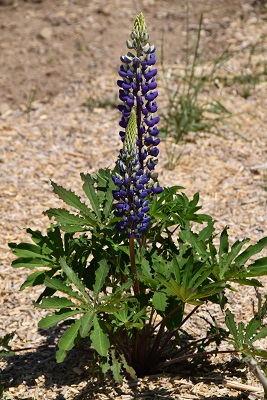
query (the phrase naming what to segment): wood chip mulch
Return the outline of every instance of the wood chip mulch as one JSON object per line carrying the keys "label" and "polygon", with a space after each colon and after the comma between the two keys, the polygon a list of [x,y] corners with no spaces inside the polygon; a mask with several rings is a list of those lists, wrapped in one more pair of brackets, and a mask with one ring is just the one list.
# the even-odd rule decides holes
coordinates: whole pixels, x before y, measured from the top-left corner
{"label": "wood chip mulch", "polygon": [[[89,95],[93,99],[107,92],[114,98],[116,77],[110,75],[102,84],[102,88],[89,86],[84,82],[76,83],[51,101],[34,102],[29,113],[24,110],[8,112],[0,117],[1,166],[0,183],[1,210],[0,229],[0,337],[8,332],[17,331],[12,344],[15,350],[33,346],[36,350],[19,352],[13,357],[0,363],[2,371],[0,380],[5,383],[5,399],[58,399],[119,399],[123,400],[168,399],[247,399],[254,400],[263,398],[263,391],[260,385],[240,362],[231,356],[213,357],[199,368],[196,364],[194,372],[187,363],[182,369],[173,367],[171,373],[164,373],[116,386],[112,379],[102,382],[97,381],[90,366],[90,353],[83,354],[78,350],[71,351],[64,363],[57,365],[55,361],[55,343],[58,327],[47,332],[38,330],[37,323],[44,311],[33,308],[32,303],[38,296],[39,289],[19,291],[28,271],[10,268],[12,257],[6,243],[28,240],[24,227],[46,229],[49,220],[41,213],[50,207],[60,206],[62,202],[52,193],[50,179],[81,194],[80,172],[94,172],[101,167],[113,167],[120,147],[117,122],[119,113],[112,108],[105,108],[101,105],[89,108],[83,106]],[[178,164],[172,169],[168,169],[168,157],[171,147],[169,142],[162,142],[159,167],[159,180],[164,185],[182,185],[186,194],[191,197],[198,190],[203,211],[214,217],[218,230],[228,225],[231,241],[249,236],[254,243],[267,234],[266,213],[267,190],[267,150],[266,111],[267,107],[266,82],[262,82],[248,99],[243,98],[229,88],[223,88],[221,95],[226,106],[237,115],[222,133],[227,138],[200,133],[196,138],[192,136],[184,145],[177,145],[174,151],[183,153]],[[238,320],[246,320],[251,309],[251,299],[254,294],[254,288],[242,288],[239,293],[230,297],[230,305]],[[189,325],[190,332],[200,335],[202,326],[197,317],[194,324]],[[233,70],[243,67],[236,58],[227,66]],[[242,137],[234,134],[234,130],[239,132]],[[219,311],[210,309],[210,313]]]}

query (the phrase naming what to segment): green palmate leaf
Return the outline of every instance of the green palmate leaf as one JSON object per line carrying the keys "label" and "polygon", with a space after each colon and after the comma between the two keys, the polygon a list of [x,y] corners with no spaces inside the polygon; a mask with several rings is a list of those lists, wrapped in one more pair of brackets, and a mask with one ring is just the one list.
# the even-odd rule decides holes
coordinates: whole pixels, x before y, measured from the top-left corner
{"label": "green palmate leaf", "polygon": [[12,261],[12,267],[17,268],[27,268],[31,270],[35,268],[36,267],[43,267],[47,266],[52,267],[54,263],[52,259],[50,260],[46,258],[45,260],[41,258],[27,258],[21,257],[17,259]]}
{"label": "green palmate leaf", "polygon": [[32,244],[28,243],[22,243],[18,244],[14,243],[9,243],[9,247],[12,249],[12,253],[18,257],[27,258],[40,258],[45,260],[49,262],[51,262],[50,258],[46,257],[46,255],[42,254],[42,252],[41,248],[37,245]]}
{"label": "green palmate leaf", "polygon": [[250,344],[253,342],[253,338],[256,334],[261,324],[261,322],[260,318],[256,317],[254,317],[249,323],[247,326],[245,331],[244,342]]}
{"label": "green palmate leaf", "polygon": [[128,364],[125,358],[124,354],[120,354],[120,359],[121,357],[122,364],[127,373],[129,374],[132,379],[137,379],[136,373],[135,373],[134,369],[130,366]]}
{"label": "green palmate leaf", "polygon": [[261,252],[263,248],[267,246],[267,237],[260,239],[256,244],[248,246],[248,248],[244,251],[237,257],[236,256],[235,263],[237,265],[242,265],[246,263],[252,256]]}
{"label": "green palmate leaf", "polygon": [[102,356],[107,356],[110,345],[109,339],[107,335],[103,330],[99,323],[97,316],[94,316],[93,321],[93,330],[90,336],[92,343],[93,348]]}
{"label": "green palmate leaf", "polygon": [[98,306],[97,308],[98,312],[113,313],[117,311],[119,307],[111,304],[106,304],[102,305],[103,304],[99,305]]}
{"label": "green palmate leaf", "polygon": [[145,277],[150,279],[152,278],[151,269],[149,261],[144,258],[142,258],[141,263],[141,267],[142,273],[144,276]]}
{"label": "green palmate leaf", "polygon": [[99,366],[103,374],[106,374],[110,369],[110,364],[108,359],[106,358],[108,357],[102,357],[99,363]]}
{"label": "green palmate leaf", "polygon": [[93,286],[93,296],[95,300],[96,301],[99,294],[102,288],[109,271],[109,266],[106,259],[102,259],[99,263],[99,267],[96,272],[95,275],[95,283]]}
{"label": "green palmate leaf", "polygon": [[165,293],[159,292],[155,292],[152,298],[152,302],[153,306],[156,310],[163,311],[166,309],[167,305],[167,297]]}
{"label": "green palmate leaf", "polygon": [[256,342],[255,341],[266,337],[267,335],[267,329],[266,327],[262,327],[259,331],[254,337],[250,339],[250,343]]}
{"label": "green palmate leaf", "polygon": [[45,317],[40,320],[38,326],[42,329],[47,329],[68,318],[75,315],[79,314],[84,311],[82,310],[75,310],[75,311],[68,309],[63,309],[59,311],[61,312],[57,312],[51,315]]}
{"label": "green palmate leaf", "polygon": [[244,244],[248,242],[250,240],[247,238],[240,241],[239,240],[235,242],[231,248],[231,250],[227,256],[226,258],[226,262],[227,268],[231,263],[236,257],[244,245]]}
{"label": "green palmate leaf", "polygon": [[193,286],[194,278],[194,258],[192,254],[191,254],[186,263],[183,271],[182,278],[182,284],[185,288],[189,288]]}
{"label": "green palmate leaf", "polygon": [[121,366],[115,355],[115,352],[113,348],[111,351],[111,360],[112,364],[110,368],[113,374],[115,381],[119,383],[122,383],[121,368]]}
{"label": "green palmate leaf", "polygon": [[249,239],[245,239],[241,241],[236,241],[231,248],[230,252],[229,252],[221,257],[219,261],[220,270],[219,273],[219,277],[222,279],[224,277],[232,262],[238,254],[244,245],[246,243],[250,240]]}
{"label": "green palmate leaf", "polygon": [[83,297],[78,293],[76,291],[72,290],[72,288],[57,278],[45,278],[44,284],[49,288],[50,288],[56,291],[60,291],[61,292],[69,295],[69,296],[74,298],[78,300],[82,303],[86,305],[86,304]]}
{"label": "green palmate leaf", "polygon": [[225,321],[228,328],[234,339],[236,340],[238,339],[238,335],[235,322],[234,320],[234,316],[233,315],[229,309],[227,309],[226,312],[226,316]]}
{"label": "green palmate leaf", "polygon": [[200,256],[204,256],[206,259],[208,255],[206,250],[206,246],[204,242],[205,241],[199,240],[199,239],[197,234],[192,232],[193,231],[186,230],[184,230],[180,232],[179,236],[184,242],[188,242],[200,255]]}
{"label": "green palmate leaf", "polygon": [[228,232],[226,231],[230,228],[226,227],[222,232],[220,236],[220,241],[219,254],[220,260],[224,254],[228,253],[229,247]]}
{"label": "green palmate leaf", "polygon": [[85,203],[81,202],[81,201],[80,197],[70,190],[68,190],[60,186],[53,182],[51,182],[54,192],[67,204],[73,207],[78,210],[83,214],[88,216],[94,219],[94,215]]}
{"label": "green palmate leaf", "polygon": [[175,279],[178,284],[181,284],[181,270],[180,268],[184,267],[183,266],[187,261],[187,259],[182,257],[182,256],[180,253],[178,256],[176,255],[173,256],[172,265],[172,271],[174,275]]}
{"label": "green palmate leaf", "polygon": [[244,274],[247,277],[251,277],[262,276],[267,275],[267,257],[262,257],[254,262],[253,264],[248,265],[248,266]]}
{"label": "green palmate leaf", "polygon": [[73,214],[71,214],[68,210],[60,208],[51,208],[45,212],[48,216],[50,218],[54,217],[60,224],[68,224],[81,225],[85,225],[86,223],[85,219],[77,215]]}
{"label": "green palmate leaf", "polygon": [[34,305],[40,308],[45,309],[59,309],[73,307],[77,308],[77,304],[74,303],[70,300],[64,297],[60,297],[54,296],[51,298],[43,298],[41,303],[34,303]]}
{"label": "green palmate leaf", "polygon": [[80,318],[80,336],[83,338],[87,336],[91,329],[93,323],[93,319],[94,315],[95,315],[93,311],[90,311],[86,313]]}
{"label": "green palmate leaf", "polygon": [[99,200],[99,202],[102,206],[102,211],[104,215],[105,218],[109,218],[111,215],[111,211],[113,206],[114,200],[112,193],[112,190],[116,187],[111,177],[111,171],[108,169],[100,169],[97,174],[93,175],[93,178],[96,183],[97,191],[97,196]]}
{"label": "green palmate leaf", "polygon": [[58,363],[62,363],[66,356],[66,352],[70,350],[74,347],[75,343],[76,338],[77,339],[79,331],[80,324],[80,320],[77,320],[68,328],[62,336],[58,344],[59,349],[56,353],[56,359]]}
{"label": "green palmate leaf", "polygon": [[27,228],[26,231],[28,233],[31,235],[31,238],[33,242],[41,247],[45,243],[47,243],[47,237],[42,235],[42,233],[38,230],[32,230],[31,228]]}
{"label": "green palmate leaf", "polygon": [[[201,286],[207,279],[211,275],[213,268],[212,266],[208,266],[204,263],[203,265],[199,264],[199,268],[197,268],[192,277],[190,284],[191,287],[197,288]],[[216,285],[220,285],[225,283],[224,282],[222,279],[221,282],[214,282],[209,281],[208,286],[212,287],[213,283],[216,287]],[[198,266],[198,263],[195,265]]]}
{"label": "green palmate leaf", "polygon": [[27,287],[32,287],[38,285],[42,285],[44,282],[46,277],[52,276],[54,273],[54,271],[40,270],[42,271],[37,271],[32,273],[26,278],[25,282],[21,285],[20,290],[21,291],[22,291]]}
{"label": "green palmate leaf", "polygon": [[229,275],[231,274],[227,274],[226,273],[225,278],[231,281],[239,284],[251,286],[256,287],[263,287],[263,284],[259,281],[256,279],[249,279],[243,278],[239,279],[231,278]]}
{"label": "green palmate leaf", "polygon": [[210,221],[207,226],[198,233],[198,238],[200,241],[204,241],[210,238],[215,230],[214,225],[215,222],[214,221]]}
{"label": "green palmate leaf", "polygon": [[105,194],[105,203],[103,209],[103,213],[106,219],[107,218],[111,216],[111,214],[114,202],[114,198],[111,191],[115,189],[115,186],[110,176],[109,177],[109,185],[107,190]]}
{"label": "green palmate leaf", "polygon": [[[88,217],[86,221],[86,219],[80,216],[72,214],[67,210],[66,209],[52,208],[48,210],[44,213],[51,219],[53,216],[57,222],[61,225],[62,230],[69,232],[80,232],[88,229]],[[93,221],[93,226],[95,223],[93,219]]]}
{"label": "green palmate leaf", "polygon": [[[51,226],[47,231],[47,237],[48,239],[46,243],[42,246],[42,250],[45,251],[46,246],[50,248],[52,253],[57,259],[65,254],[65,251],[60,229],[59,227],[54,225],[55,224],[51,224]],[[67,235],[65,233],[64,238],[65,241],[67,236]]]}
{"label": "green palmate leaf", "polygon": [[65,257],[61,257],[59,261],[63,271],[64,271],[70,280],[82,294],[89,304],[91,304],[91,300],[87,292],[86,293],[86,288],[74,271],[67,265]]}
{"label": "green palmate leaf", "polygon": [[213,282],[215,283],[210,283],[207,285],[203,287],[198,289],[199,288],[185,288],[182,286],[180,287],[179,296],[184,303],[195,304],[202,304],[204,300],[206,300],[215,294],[222,292],[224,288],[224,283],[222,282]]}
{"label": "green palmate leaf", "polygon": [[100,204],[97,195],[96,190],[94,186],[95,182],[91,175],[87,174],[88,175],[81,174],[81,177],[84,182],[83,187],[83,189],[89,200],[92,208],[98,218],[99,222],[101,219]]}

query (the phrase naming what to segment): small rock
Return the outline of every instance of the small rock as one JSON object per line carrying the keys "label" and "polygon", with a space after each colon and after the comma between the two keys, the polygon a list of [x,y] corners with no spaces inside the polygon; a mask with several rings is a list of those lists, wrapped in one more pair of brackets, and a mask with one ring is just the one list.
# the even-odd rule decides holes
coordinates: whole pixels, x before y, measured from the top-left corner
{"label": "small rock", "polygon": [[4,115],[10,112],[11,112],[9,105],[6,103],[0,103],[0,115]]}
{"label": "small rock", "polygon": [[42,28],[39,34],[39,36],[43,39],[48,40],[52,38],[53,34],[53,30],[49,27],[46,27]]}

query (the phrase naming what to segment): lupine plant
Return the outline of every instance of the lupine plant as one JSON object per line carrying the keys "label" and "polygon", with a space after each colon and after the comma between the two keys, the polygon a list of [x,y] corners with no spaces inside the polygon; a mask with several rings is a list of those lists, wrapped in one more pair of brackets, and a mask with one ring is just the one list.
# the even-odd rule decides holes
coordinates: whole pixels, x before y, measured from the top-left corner
{"label": "lupine plant", "polygon": [[[45,330],[59,323],[67,329],[58,342],[57,361],[62,362],[71,348],[87,340],[96,355],[92,361],[103,374],[112,372],[116,380],[120,381],[123,375],[135,377],[153,373],[183,360],[220,352],[219,345],[221,340],[228,340],[231,346],[229,350],[256,357],[266,357],[267,352],[254,348],[254,341],[267,336],[267,329],[261,325],[266,312],[266,302],[262,303],[249,323],[236,326],[233,314],[226,308],[228,292],[235,290],[232,284],[262,286],[257,276],[267,275],[267,258],[262,257],[249,263],[250,257],[258,254],[267,244],[267,237],[244,248],[249,239],[244,239],[229,245],[227,228],[215,236],[214,222],[209,215],[199,213],[198,193],[190,201],[179,186],[163,187],[158,183],[156,171],[159,153],[158,145],[160,141],[158,136],[157,95],[155,46],[150,44],[144,17],[141,12],[136,18],[131,36],[127,41],[128,53],[122,56],[118,79],[121,118],[119,123],[122,147],[113,171],[104,168],[93,175],[81,174],[84,193],[88,201],[84,202],[72,191],[52,182],[54,191],[70,208],[52,208],[45,212],[52,222],[45,235],[37,230],[27,229],[34,243],[9,243],[16,258],[13,262],[13,268],[23,267],[32,270],[20,289],[42,285],[44,289],[34,305],[53,312],[40,320],[39,327]],[[225,315],[227,325],[223,326],[212,315],[206,330],[200,333],[200,337],[193,339],[186,335],[186,323],[202,306],[216,303]],[[214,246],[214,236],[220,245]],[[209,352],[204,350],[209,345]]]}

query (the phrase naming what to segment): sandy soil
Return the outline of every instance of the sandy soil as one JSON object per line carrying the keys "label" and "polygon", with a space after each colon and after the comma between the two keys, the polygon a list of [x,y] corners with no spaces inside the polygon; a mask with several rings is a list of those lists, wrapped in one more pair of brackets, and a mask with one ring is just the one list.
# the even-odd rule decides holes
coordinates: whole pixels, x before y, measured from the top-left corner
{"label": "sandy soil", "polygon": [[[178,67],[182,66],[185,59],[185,9],[182,0],[142,0],[130,1],[82,0],[42,1],[0,0],[0,146],[0,194],[1,204],[0,235],[0,335],[16,330],[13,348],[35,347],[36,351],[23,352],[0,364],[2,368],[1,380],[5,386],[6,399],[76,399],[181,399],[262,399],[263,395],[260,385],[241,363],[230,357],[212,359],[200,367],[196,364],[174,368],[169,374],[161,374],[118,386],[111,381],[98,382],[94,379],[86,355],[73,351],[62,365],[56,365],[54,357],[54,340],[58,333],[57,329],[46,332],[38,330],[37,323],[44,311],[34,309],[32,302],[38,295],[38,290],[19,292],[20,286],[27,275],[27,271],[11,269],[12,256],[7,246],[7,242],[28,240],[24,227],[44,229],[48,222],[41,212],[60,203],[51,192],[50,178],[64,186],[80,192],[80,172],[94,172],[100,167],[113,167],[120,145],[117,122],[120,115],[113,105],[117,103],[116,73],[120,54],[127,52],[124,43],[128,37],[136,14],[141,10],[145,14],[152,42],[158,47],[158,60],[163,36],[164,46],[164,63],[169,75]],[[183,151],[180,161],[172,170],[168,169],[169,142],[162,142],[158,178],[167,185],[175,184],[183,185],[188,196],[199,190],[203,210],[216,218],[218,230],[229,224],[232,240],[249,236],[254,242],[267,234],[266,215],[267,186],[266,163],[267,146],[266,115],[266,79],[262,79],[252,89],[248,98],[242,97],[243,87],[234,84],[229,86],[220,81],[213,91],[236,116],[222,130],[227,139],[204,133],[195,137],[191,135],[185,145],[175,147],[174,151]],[[224,0],[219,6],[216,0],[190,0],[189,31],[193,41],[196,34],[200,13],[204,12],[200,51],[203,62],[220,55],[229,45],[234,56],[223,66],[222,75],[232,78],[242,72],[247,73],[266,64],[267,13],[263,3],[246,0]],[[254,293],[251,288],[242,292],[229,303],[237,317],[245,320],[251,307],[251,299]],[[201,320],[196,319],[195,324],[187,327],[194,333],[201,334]],[[159,67],[159,83],[163,82],[163,73]],[[163,85],[160,94],[164,100]]]}

